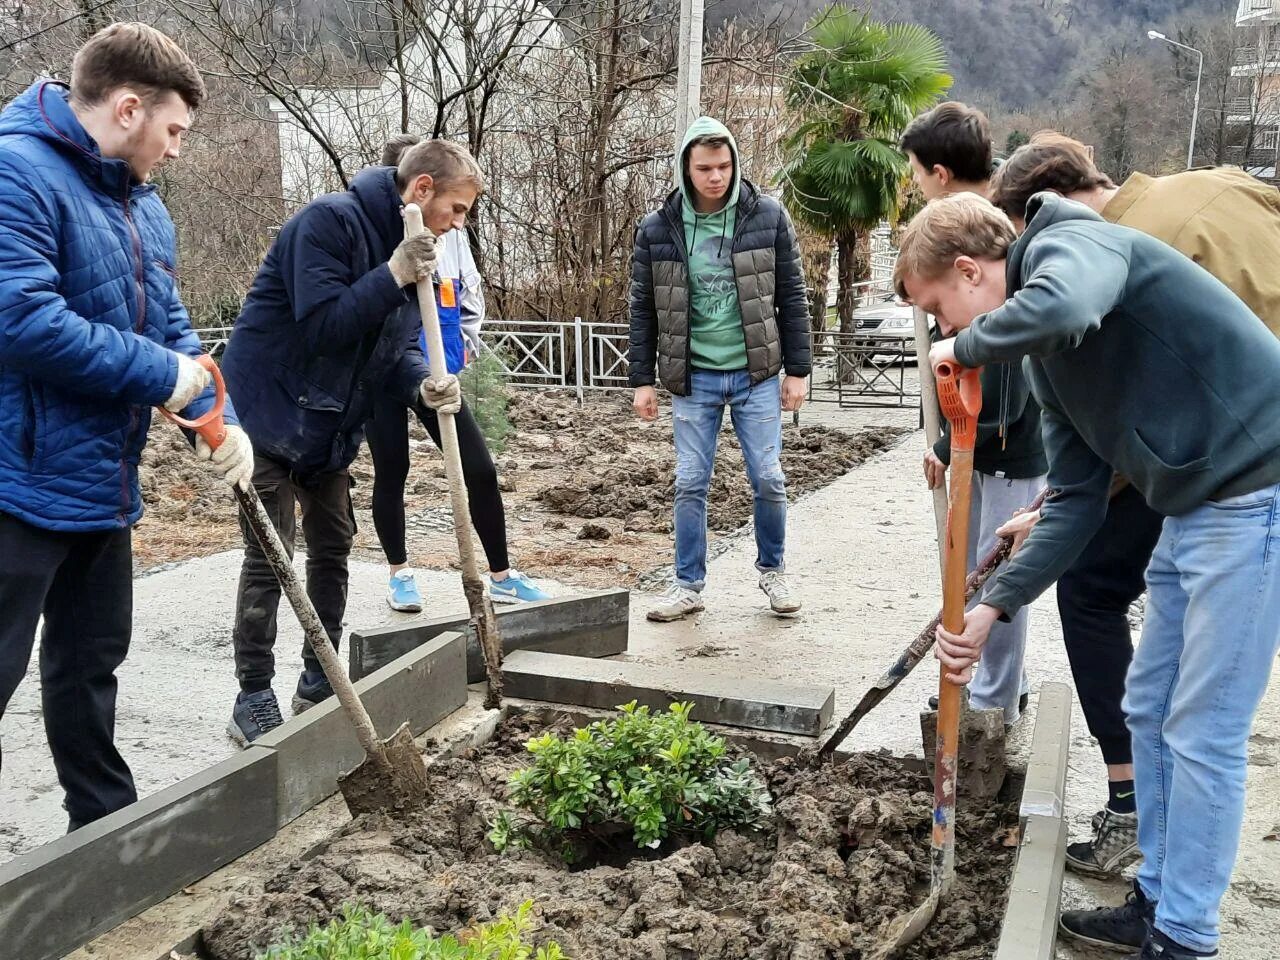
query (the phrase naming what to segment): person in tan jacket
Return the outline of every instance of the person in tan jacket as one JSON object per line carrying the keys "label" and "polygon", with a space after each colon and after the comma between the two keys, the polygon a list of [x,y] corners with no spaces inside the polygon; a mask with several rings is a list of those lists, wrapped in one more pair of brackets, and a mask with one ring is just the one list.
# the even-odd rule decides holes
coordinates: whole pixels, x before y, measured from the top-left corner
{"label": "person in tan jacket", "polygon": [[[1089,206],[1106,220],[1159,238],[1205,268],[1241,298],[1275,335],[1280,336],[1280,278],[1274,268],[1274,252],[1280,248],[1280,192],[1238,169],[1205,167],[1159,178],[1136,172],[1119,187],[1095,166],[1089,147],[1061,134],[1044,131],[1016,151],[994,175],[991,198],[1022,231],[1029,199],[1047,189]],[[1144,573],[1159,537],[1163,520],[1123,478],[1116,478],[1105,523],[1056,588],[1067,653],[1090,732],[1098,741],[1108,768],[1110,800],[1094,820],[1091,840],[1068,845],[1067,865],[1076,872],[1097,876],[1115,876],[1138,857],[1132,747],[1122,705],[1126,674],[1134,652],[1126,613],[1145,588]],[[1065,913],[1060,929],[1078,939],[1114,946],[1091,914]],[[1001,528],[1020,544],[1039,516],[1030,513]]]}

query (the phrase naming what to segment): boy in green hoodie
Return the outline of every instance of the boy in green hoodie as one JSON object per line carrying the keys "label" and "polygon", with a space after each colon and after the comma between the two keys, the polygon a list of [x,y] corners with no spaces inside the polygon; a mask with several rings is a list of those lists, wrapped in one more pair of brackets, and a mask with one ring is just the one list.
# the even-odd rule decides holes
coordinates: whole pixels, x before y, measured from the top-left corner
{"label": "boy in green hoodie", "polygon": [[1105,518],[1113,473],[1123,474],[1165,521],[1147,576],[1148,602],[1142,638],[1127,680],[1124,706],[1133,740],[1139,845],[1144,861],[1126,905],[1094,912],[1099,943],[1137,948],[1139,960],[1186,960],[1217,955],[1219,904],[1231,878],[1243,815],[1248,736],[1280,645],[1280,420],[1276,416],[1280,344],[1242,301],[1212,275],[1154,237],[1107,222],[1089,208],[1045,192],[1026,205],[1027,230],[1019,240],[1008,218],[985,200],[967,195],[933,201],[904,233],[894,279],[901,295],[934,314],[944,332],[958,334],[934,346],[930,360],[974,367],[1020,359],[1041,408],[1052,495],[1031,535],[957,634],[938,630],[938,655],[953,682],[967,683],[994,621],[1015,613],[1054,583],[1092,538]]}
{"label": "boy in green hoodie", "polygon": [[648,617],[661,622],[677,620],[701,610],[706,570],[706,503],[723,412],[728,408],[753,488],[758,581],[775,614],[792,616],[801,608],[784,575],[786,496],[781,460],[781,411],[800,409],[810,368],[808,307],[796,235],[783,207],[741,176],[736,144],[725,126],[704,116],[690,126],[679,156],[679,187],[637,229],[632,268],[629,364],[637,414],[648,421],[657,417],[656,382],[672,393],[676,467],[674,520],[676,547],[676,580]]}

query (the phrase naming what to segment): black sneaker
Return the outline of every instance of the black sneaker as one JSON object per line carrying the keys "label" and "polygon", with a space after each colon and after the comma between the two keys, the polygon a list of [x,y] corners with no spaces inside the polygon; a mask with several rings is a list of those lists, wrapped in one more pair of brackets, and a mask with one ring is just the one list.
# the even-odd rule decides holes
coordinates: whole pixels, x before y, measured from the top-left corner
{"label": "black sneaker", "polygon": [[1219,956],[1217,949],[1210,952],[1200,952],[1192,950],[1177,943],[1161,932],[1153,929],[1150,938],[1145,942],[1141,951],[1130,958],[1130,960],[1201,960],[1201,958],[1215,958]]}
{"label": "black sneaker", "polygon": [[1092,819],[1093,837],[1089,840],[1069,844],[1066,853],[1066,867],[1079,874],[1095,877],[1112,877],[1120,875],[1126,867],[1142,858],[1137,839],[1137,813],[1123,814],[1105,808]]}
{"label": "black sneaker", "polygon": [[[1136,882],[1121,907],[1063,912],[1059,921],[1059,930],[1072,939],[1098,947],[1115,950],[1142,949],[1154,924],[1155,902],[1148,900]],[[1146,960],[1146,954],[1141,954],[1142,960]]]}
{"label": "black sneaker", "polygon": [[300,676],[292,702],[292,708],[295,716],[333,696],[333,690],[324,672],[304,670]]}
{"label": "black sneaker", "polygon": [[283,720],[275,693],[270,689],[249,694],[239,693],[233,708],[232,720],[227,725],[226,731],[230,738],[242,747],[246,747],[261,736],[282,724]]}

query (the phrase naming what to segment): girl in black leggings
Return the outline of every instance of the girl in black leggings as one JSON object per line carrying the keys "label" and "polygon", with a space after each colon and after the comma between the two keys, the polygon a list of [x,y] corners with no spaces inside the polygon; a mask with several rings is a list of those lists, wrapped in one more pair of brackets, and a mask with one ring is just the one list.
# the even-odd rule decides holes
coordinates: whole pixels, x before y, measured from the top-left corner
{"label": "girl in black leggings", "polygon": [[[373,513],[375,529],[390,566],[388,602],[393,609],[412,613],[422,609],[422,600],[407,561],[404,495],[409,466],[407,408],[397,400],[384,396],[375,401],[373,417],[366,424],[366,436],[374,464]],[[496,469],[479,427],[465,403],[455,419],[472,523],[481,542],[490,570],[490,595],[495,604],[545,599],[546,595],[510,566],[507,549],[504,505],[499,491]],[[438,449],[441,443],[439,424],[434,411],[427,410],[418,417]]]}

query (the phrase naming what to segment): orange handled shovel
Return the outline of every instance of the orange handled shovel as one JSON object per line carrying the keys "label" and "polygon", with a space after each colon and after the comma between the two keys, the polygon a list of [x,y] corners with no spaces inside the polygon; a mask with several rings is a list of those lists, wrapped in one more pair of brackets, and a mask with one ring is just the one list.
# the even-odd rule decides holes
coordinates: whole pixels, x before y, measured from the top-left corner
{"label": "orange handled shovel", "polygon": [[[426,768],[406,723],[387,741],[381,741],[370,718],[340,662],[315,609],[293,570],[291,560],[254,487],[250,483],[247,488],[233,487],[239,506],[302,626],[307,641],[321,665],[341,705],[350,718],[367,759],[338,780],[352,816],[376,810],[403,810],[419,804],[426,796]],[[223,414],[226,396],[223,378],[213,359],[205,354],[197,361],[211,373],[215,388],[215,404],[206,414],[188,421],[160,407],[161,412],[180,427],[196,432],[214,450],[227,439]]]}
{"label": "orange handled shovel", "polygon": [[[966,566],[974,450],[978,415],[982,405],[979,371],[944,362],[936,370],[940,405],[951,426],[951,483],[944,552],[943,602],[942,624],[949,632],[960,633],[964,629]],[[867,954],[867,960],[886,960],[917,938],[932,918],[954,879],[956,782],[961,694],[960,686],[947,681],[945,667],[940,668],[935,766],[935,802],[932,820],[930,887],[929,896],[919,908],[892,921],[882,942]]]}

